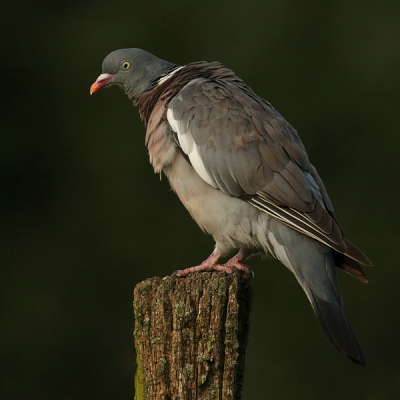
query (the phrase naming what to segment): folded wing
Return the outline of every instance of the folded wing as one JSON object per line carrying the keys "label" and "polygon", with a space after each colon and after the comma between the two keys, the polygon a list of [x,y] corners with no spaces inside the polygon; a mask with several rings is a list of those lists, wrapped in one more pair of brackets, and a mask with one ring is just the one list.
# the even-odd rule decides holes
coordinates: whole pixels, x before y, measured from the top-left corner
{"label": "folded wing", "polygon": [[201,178],[209,184],[232,196],[239,197],[291,227],[326,244],[339,253],[335,259],[344,270],[362,281],[366,281],[365,274],[355,261],[365,265],[370,265],[368,258],[354,245],[345,238],[337,223],[332,205],[321,179],[309,160],[304,147],[297,133],[269,103],[260,98],[243,83],[225,81],[216,79],[211,80],[199,78],[190,82],[169,103],[167,118],[175,134],[175,139]]}

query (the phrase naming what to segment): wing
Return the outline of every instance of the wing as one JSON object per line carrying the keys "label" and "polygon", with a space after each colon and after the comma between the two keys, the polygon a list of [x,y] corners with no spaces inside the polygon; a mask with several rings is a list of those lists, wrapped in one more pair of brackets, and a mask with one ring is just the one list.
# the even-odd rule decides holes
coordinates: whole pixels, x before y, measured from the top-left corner
{"label": "wing", "polygon": [[[354,245],[348,246],[336,221],[333,208],[321,179],[310,162],[304,147],[297,133],[269,103],[261,99],[242,82],[232,82],[215,79],[211,80],[199,78],[190,82],[168,104],[167,119],[175,134],[175,139],[190,161],[196,171],[206,182],[232,196],[239,197],[293,228],[326,244],[337,251],[364,264],[370,263],[367,257]],[[349,248],[358,250],[348,252]]]}

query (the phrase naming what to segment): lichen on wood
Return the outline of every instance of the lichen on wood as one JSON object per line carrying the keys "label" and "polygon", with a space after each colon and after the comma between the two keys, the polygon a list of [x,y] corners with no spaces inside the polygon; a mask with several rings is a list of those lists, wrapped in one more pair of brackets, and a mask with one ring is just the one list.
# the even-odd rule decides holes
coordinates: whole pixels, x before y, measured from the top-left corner
{"label": "lichen on wood", "polygon": [[137,285],[134,292],[135,330],[135,343],[139,370],[136,375],[136,391],[141,393],[134,400],[181,400],[200,399],[237,400],[241,398],[245,357],[247,345],[252,297],[251,276],[235,272],[229,275],[222,272],[203,273],[191,274],[184,278],[173,277],[159,278],[151,278]]}

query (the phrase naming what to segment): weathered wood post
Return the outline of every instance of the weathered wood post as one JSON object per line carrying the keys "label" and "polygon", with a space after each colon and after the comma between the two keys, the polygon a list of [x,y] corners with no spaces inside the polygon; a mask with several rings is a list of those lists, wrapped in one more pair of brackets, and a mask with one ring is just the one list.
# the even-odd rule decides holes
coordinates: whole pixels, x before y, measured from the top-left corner
{"label": "weathered wood post", "polygon": [[241,400],[245,358],[248,338],[252,300],[252,277],[236,272],[229,275],[222,272],[192,273],[184,278],[170,277],[162,278],[154,277],[138,284],[134,291],[135,329],[134,333],[138,365],[135,378],[135,400],[208,400],[212,399],[225,400]]}

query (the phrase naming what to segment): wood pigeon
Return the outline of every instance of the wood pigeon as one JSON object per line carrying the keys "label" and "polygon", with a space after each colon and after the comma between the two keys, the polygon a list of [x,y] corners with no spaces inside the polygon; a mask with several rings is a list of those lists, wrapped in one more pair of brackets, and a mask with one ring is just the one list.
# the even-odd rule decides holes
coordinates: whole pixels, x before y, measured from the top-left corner
{"label": "wood pigeon", "polygon": [[[145,141],[155,173],[165,173],[172,188],[202,230],[212,235],[216,243],[214,251],[201,265],[176,272],[179,277],[195,271],[221,270],[231,274],[233,267],[248,272],[252,271],[241,262],[253,254],[269,254],[278,259],[293,273],[307,295],[322,328],[331,345],[359,365],[366,366],[365,357],[346,316],[335,267],[341,268],[362,282],[367,282],[367,278],[359,264],[372,265],[364,253],[347,239],[340,228],[323,182],[309,159],[296,130],[266,101],[261,98],[230,70],[216,62],[196,62],[181,66],[160,59],[141,49],[120,49],[109,54],[103,61],[102,72],[90,89],[91,94],[104,87],[119,86],[139,109],[140,116],[147,126]],[[225,264],[219,264],[218,260],[237,248],[239,252]]]}

